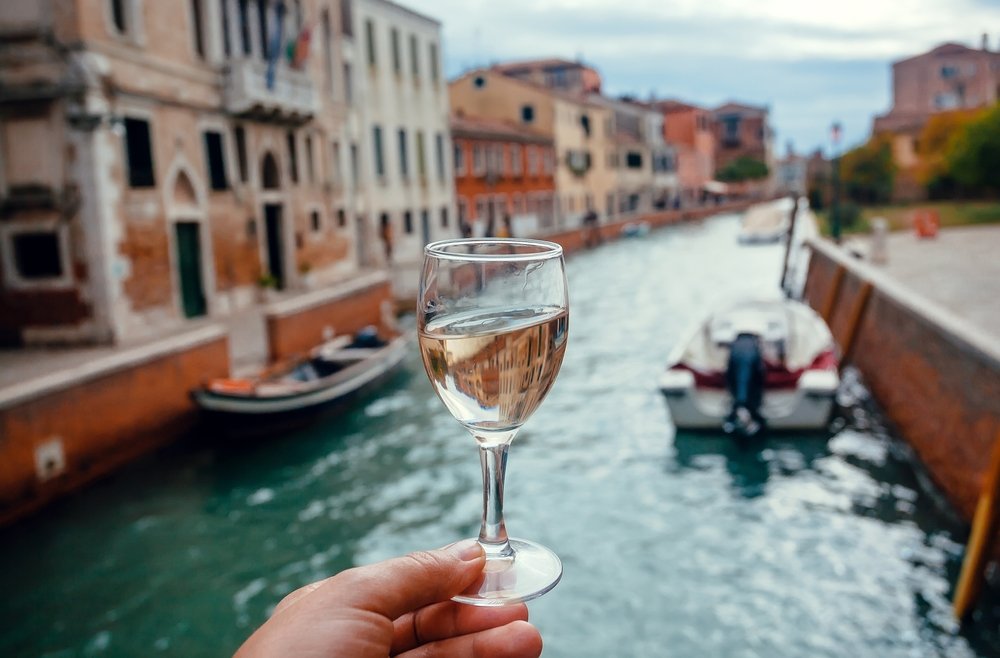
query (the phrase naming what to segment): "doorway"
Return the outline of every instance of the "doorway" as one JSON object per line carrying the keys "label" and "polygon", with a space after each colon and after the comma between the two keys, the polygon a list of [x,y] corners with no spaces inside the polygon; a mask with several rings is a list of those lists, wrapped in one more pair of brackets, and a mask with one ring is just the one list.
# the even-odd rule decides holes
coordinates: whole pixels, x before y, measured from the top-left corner
{"label": "doorway", "polygon": [[207,307],[203,284],[199,226],[198,222],[179,222],[175,223],[177,255],[177,267],[179,276],[182,310],[186,318],[200,317],[206,314]]}
{"label": "doorway", "polygon": [[278,204],[265,204],[264,208],[268,270],[275,281],[275,286],[279,291],[285,288],[283,235],[282,226],[282,206]]}

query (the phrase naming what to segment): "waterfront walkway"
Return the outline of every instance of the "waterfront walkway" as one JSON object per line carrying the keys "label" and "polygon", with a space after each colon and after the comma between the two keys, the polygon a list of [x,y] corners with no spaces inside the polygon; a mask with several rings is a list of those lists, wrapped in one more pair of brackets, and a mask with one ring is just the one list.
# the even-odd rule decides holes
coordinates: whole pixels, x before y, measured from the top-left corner
{"label": "waterfront walkway", "polygon": [[885,272],[917,293],[956,313],[959,317],[995,337],[1000,337],[1000,226],[943,228],[935,239],[918,239],[911,231],[891,233],[888,239],[888,263],[881,267]]}

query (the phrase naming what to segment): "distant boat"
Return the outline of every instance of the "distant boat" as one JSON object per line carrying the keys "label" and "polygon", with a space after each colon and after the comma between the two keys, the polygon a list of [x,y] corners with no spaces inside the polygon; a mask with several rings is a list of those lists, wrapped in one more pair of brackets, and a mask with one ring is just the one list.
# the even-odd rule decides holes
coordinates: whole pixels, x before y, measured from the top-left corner
{"label": "distant boat", "polygon": [[752,435],[766,428],[777,430],[818,430],[826,427],[830,419],[839,382],[837,353],[831,333],[823,320],[809,306],[790,300],[746,300],[724,305],[694,325],[674,349],[659,383],[675,425],[684,429],[722,429],[728,433]]}
{"label": "distant boat", "polygon": [[791,207],[783,200],[751,207],[743,217],[741,228],[738,238],[739,244],[768,244],[778,242],[788,233],[791,224],[790,216]]}
{"label": "distant boat", "polygon": [[303,358],[295,359],[268,369],[256,377],[243,379],[215,379],[193,392],[192,397],[198,406],[216,419],[255,422],[295,418],[336,404],[388,375],[399,366],[406,354],[406,341],[402,336],[386,341],[379,339],[372,329],[354,337],[342,336],[319,345]]}
{"label": "distant boat", "polygon": [[638,222],[630,222],[623,225],[621,229],[621,237],[641,237],[645,236],[649,233],[651,228],[649,222],[640,221]]}

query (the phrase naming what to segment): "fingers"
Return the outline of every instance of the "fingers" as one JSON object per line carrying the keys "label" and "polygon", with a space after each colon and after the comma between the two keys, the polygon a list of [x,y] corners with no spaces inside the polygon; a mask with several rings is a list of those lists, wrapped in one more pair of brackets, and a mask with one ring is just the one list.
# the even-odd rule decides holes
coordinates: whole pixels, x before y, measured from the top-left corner
{"label": "fingers", "polygon": [[528,610],[525,604],[496,607],[476,607],[448,601],[432,605],[399,618],[394,622],[392,650],[392,654],[401,653],[427,643],[486,630],[506,625],[514,621],[526,621],[528,617]]}
{"label": "fingers", "polygon": [[341,604],[361,610],[367,610],[393,620],[405,614],[438,602],[445,601],[464,590],[481,575],[485,562],[485,557],[481,546],[473,540],[467,540],[439,550],[414,553],[372,565],[348,570],[327,581],[336,586]]}
{"label": "fingers", "polygon": [[526,621],[518,620],[504,626],[426,644],[404,653],[398,654],[396,658],[538,658],[542,651],[542,639],[537,630]]}

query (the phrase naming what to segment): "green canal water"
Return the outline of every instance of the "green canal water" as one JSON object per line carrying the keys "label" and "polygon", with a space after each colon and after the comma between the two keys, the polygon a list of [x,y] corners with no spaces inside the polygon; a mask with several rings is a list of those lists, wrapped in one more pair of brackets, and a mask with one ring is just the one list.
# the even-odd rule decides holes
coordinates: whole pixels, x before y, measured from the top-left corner
{"label": "green canal water", "polygon": [[[955,657],[1000,655],[1000,603],[989,600],[970,626],[961,631],[950,617],[949,596],[961,560],[964,535],[856,385],[830,436],[785,436],[742,447],[719,436],[675,434],[655,384],[675,337],[721,293],[736,289],[773,290],[780,269],[780,247],[737,247],[738,218],[730,216],[665,230],[570,257],[571,329],[565,364],[551,394],[512,446],[508,469],[507,520],[511,534],[541,541],[561,554],[566,572],[558,588],[529,606],[551,657],[666,656],[679,657]],[[420,548],[439,546],[476,533],[482,499],[477,449],[434,396],[414,351],[401,374],[341,415],[299,432],[243,446],[203,435],[146,460],[0,533],[0,656],[221,656],[231,654],[288,591],[342,569]]]}

